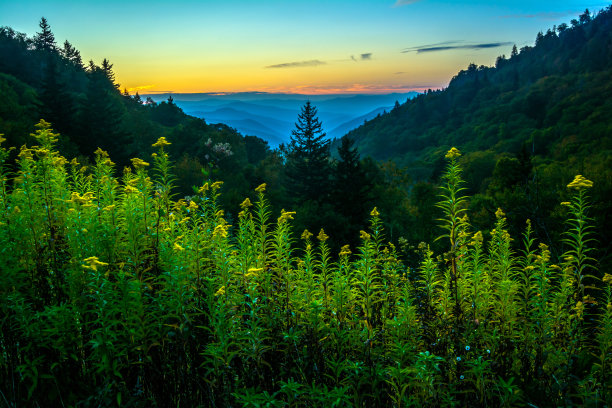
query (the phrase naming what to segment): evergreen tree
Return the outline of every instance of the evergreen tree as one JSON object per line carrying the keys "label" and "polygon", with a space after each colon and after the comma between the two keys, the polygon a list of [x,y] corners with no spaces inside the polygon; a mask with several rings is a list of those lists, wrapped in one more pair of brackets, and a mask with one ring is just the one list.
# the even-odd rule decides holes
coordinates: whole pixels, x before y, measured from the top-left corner
{"label": "evergreen tree", "polygon": [[61,134],[71,134],[75,119],[76,107],[73,99],[71,95],[67,90],[67,86],[61,78],[59,69],[56,58],[49,56],[47,66],[46,64],[41,93],[40,94],[43,105],[41,109],[41,113],[44,119],[52,124],[54,129],[58,130]]}
{"label": "evergreen tree", "polygon": [[63,58],[71,63],[78,68],[83,68],[82,58],[79,51],[67,40],[65,40],[61,54]]}
{"label": "evergreen tree", "polygon": [[335,164],[332,196],[335,212],[345,220],[340,230],[333,234],[343,243],[348,243],[355,247],[356,239],[359,235],[359,230],[364,228],[369,212],[372,208],[370,193],[373,185],[361,163],[358,151],[354,146],[354,141],[345,135],[341,139],[341,143],[338,149],[339,160]]}
{"label": "evergreen tree", "polygon": [[288,181],[288,189],[297,202],[312,201],[319,203],[325,202],[328,198],[330,183],[330,163],[329,140],[324,139],[326,135],[317,116],[317,108],[307,101],[301,110],[291,136],[290,142],[286,150],[286,169]]}
{"label": "evergreen tree", "polygon": [[126,147],[128,143],[127,135],[123,128],[122,123],[126,110],[120,93],[109,78],[109,67],[98,67],[90,60],[87,74],[88,82],[81,119],[81,133],[78,143],[83,155],[92,155],[96,148],[100,147],[104,150],[108,151],[111,157],[116,157],[120,164],[127,160],[131,154]]}
{"label": "evergreen tree", "polygon": [[50,52],[56,50],[56,44],[54,35],[51,30],[46,18],[42,17],[39,26],[41,28],[41,32],[37,33],[33,39],[34,46],[37,50],[46,51]]}

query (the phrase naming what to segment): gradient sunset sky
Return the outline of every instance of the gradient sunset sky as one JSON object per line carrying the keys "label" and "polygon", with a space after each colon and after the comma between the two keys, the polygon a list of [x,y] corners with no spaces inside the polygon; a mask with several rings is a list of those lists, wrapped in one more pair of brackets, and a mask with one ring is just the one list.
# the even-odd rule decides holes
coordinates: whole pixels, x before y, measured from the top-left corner
{"label": "gradient sunset sky", "polygon": [[536,34],[563,22],[568,23],[586,9],[597,11],[610,4],[596,1],[522,1],[350,0],[266,1],[262,0],[186,1],[120,1],[0,0],[0,26],[8,26],[31,37],[37,30],[41,16],[47,17],[59,46],[67,39],[80,51],[85,62],[91,59],[98,64],[106,57],[113,63],[118,83],[132,92],[234,92],[255,91],[301,93],[385,93],[445,87],[452,76],[472,62],[478,65],[493,65],[498,55],[509,55],[513,44],[518,46],[533,45]]}

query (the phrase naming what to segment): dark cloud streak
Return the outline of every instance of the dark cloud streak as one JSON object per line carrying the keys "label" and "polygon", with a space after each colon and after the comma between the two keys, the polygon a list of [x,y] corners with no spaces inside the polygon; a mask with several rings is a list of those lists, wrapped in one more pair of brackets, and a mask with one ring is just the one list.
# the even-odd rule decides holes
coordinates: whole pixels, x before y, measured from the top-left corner
{"label": "dark cloud streak", "polygon": [[267,68],[286,68],[307,67],[311,67],[323,65],[326,65],[326,62],[318,60],[309,60],[307,61],[303,61],[284,63],[271,65],[264,67]]}
{"label": "dark cloud streak", "polygon": [[365,53],[361,54],[361,60],[371,60],[372,54],[373,53]]}
{"label": "dark cloud streak", "polygon": [[436,52],[465,49],[475,50],[484,49],[495,48],[510,45],[513,43],[509,42],[495,42],[489,43],[467,44],[462,44],[455,42],[448,42],[444,43],[422,46],[409,48],[403,50],[402,53],[416,52],[417,53]]}

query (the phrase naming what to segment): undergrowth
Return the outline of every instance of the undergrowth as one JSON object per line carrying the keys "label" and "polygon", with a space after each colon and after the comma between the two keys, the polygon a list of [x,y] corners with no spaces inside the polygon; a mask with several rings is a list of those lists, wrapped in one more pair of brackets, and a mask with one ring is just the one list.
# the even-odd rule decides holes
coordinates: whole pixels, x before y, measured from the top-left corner
{"label": "undergrowth", "polygon": [[218,204],[223,183],[208,180],[191,199],[177,199],[173,194],[172,163],[164,149],[170,143],[161,138],[150,164],[138,158],[118,178],[111,158],[100,149],[90,169],[60,157],[55,148],[57,136],[43,120],[34,135],[39,145],[21,149],[15,168],[8,165],[9,150],[0,147],[0,401],[7,406],[139,406],[362,407],[385,406],[611,406],[612,395],[612,275],[597,271],[589,213],[588,191],[592,183],[580,175],[568,186],[566,252],[555,264],[546,245],[536,243],[528,220],[517,252],[507,231],[505,214],[500,208],[490,237],[472,229],[467,213],[457,149],[451,149],[440,195],[441,232],[448,251],[437,255],[423,242],[420,264],[411,270],[399,260],[394,245],[386,241],[379,212],[375,208],[357,249],[344,246],[339,254],[332,254],[326,232],[294,234],[290,226],[294,213],[284,210],[274,220],[262,185],[242,203],[238,216],[230,221]]}

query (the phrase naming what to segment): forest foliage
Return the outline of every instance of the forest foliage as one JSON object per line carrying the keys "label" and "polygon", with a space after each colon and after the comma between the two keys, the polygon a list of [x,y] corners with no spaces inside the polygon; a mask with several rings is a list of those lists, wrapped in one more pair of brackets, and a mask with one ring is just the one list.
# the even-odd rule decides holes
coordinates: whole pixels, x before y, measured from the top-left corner
{"label": "forest foliage", "polygon": [[587,174],[597,186],[592,194],[599,206],[594,213],[602,243],[612,242],[612,219],[609,215],[612,211],[612,36],[612,7],[608,7],[594,14],[587,10],[568,24],[562,24],[537,34],[534,45],[513,49],[510,56],[500,56],[493,67],[470,65],[451,79],[448,88],[424,92],[348,133],[355,142],[360,154],[380,160],[392,160],[411,175],[413,182],[437,180],[445,165],[440,158],[452,145],[461,149],[468,191],[474,197],[470,204],[474,223],[483,229],[495,221],[495,209],[502,206],[506,211],[512,232],[518,234],[526,218],[533,219],[534,233],[558,254],[563,250],[554,246],[561,232],[562,209],[557,203],[564,200],[556,186],[569,183],[575,174]]}
{"label": "forest foliage", "polygon": [[[442,215],[438,223],[443,252],[435,255],[426,242],[419,246],[419,264],[410,269],[399,259],[396,247],[387,240],[377,207],[369,212],[369,226],[360,232],[358,245],[331,252],[329,236],[321,229],[316,236],[305,229],[298,240],[292,225],[295,211],[271,212],[265,184],[258,186],[241,204],[237,219],[230,226],[219,203],[224,183],[208,179],[189,200],[174,198],[174,165],[167,153],[171,145],[163,136],[153,144],[155,150],[149,162],[135,157],[117,178],[109,153],[97,148],[91,167],[63,158],[55,148],[60,137],[42,120],[34,135],[38,145],[20,148],[16,172],[8,170],[9,149],[0,146],[0,262],[4,268],[0,277],[0,388],[3,401],[10,406],[248,406],[252,407],[349,406],[556,406],[565,405],[602,406],[612,401],[612,276],[596,270],[590,198],[593,182],[579,175],[567,186],[566,252],[556,261],[545,244],[536,242],[529,220],[521,237],[510,237],[504,212],[498,208],[495,224],[488,237],[471,226],[466,209],[459,150],[448,151],[438,203]],[[520,241],[520,250],[513,250],[512,239]]]}

